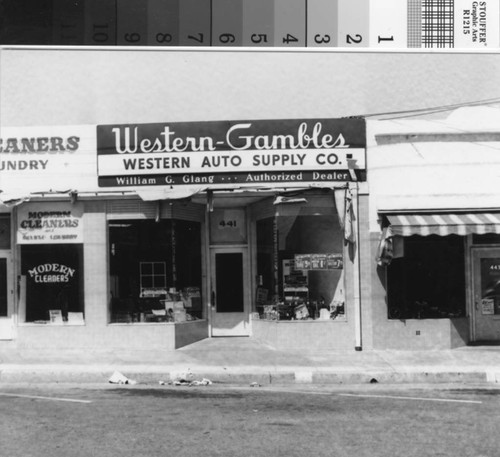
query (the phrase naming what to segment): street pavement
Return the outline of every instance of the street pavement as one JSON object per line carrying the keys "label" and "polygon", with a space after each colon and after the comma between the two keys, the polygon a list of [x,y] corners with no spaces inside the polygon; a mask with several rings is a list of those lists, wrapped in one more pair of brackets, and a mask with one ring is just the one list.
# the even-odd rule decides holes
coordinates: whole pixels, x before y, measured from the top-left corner
{"label": "street pavement", "polygon": [[0,385],[0,422],[2,455],[10,457],[85,457],[96,455],[100,457],[172,456],[235,457],[313,456],[399,457],[445,456],[456,457],[497,457],[500,440],[498,433],[500,426],[500,389],[493,387],[472,388],[468,386],[424,384],[415,385],[397,384],[264,386],[257,388],[221,384],[208,387],[182,387],[139,384],[134,386],[106,384],[44,384],[31,385]]}
{"label": "street pavement", "polygon": [[383,350],[309,352],[290,352],[278,350],[250,338],[209,338],[176,350],[137,350],[115,349],[90,351],[86,349],[78,350],[41,350],[0,347],[0,383],[88,383],[108,383],[112,376],[120,382],[151,384],[179,382],[187,384],[207,380],[213,383],[268,385],[300,384],[431,383],[479,383],[500,384],[500,346],[469,346],[448,350],[405,351]]}

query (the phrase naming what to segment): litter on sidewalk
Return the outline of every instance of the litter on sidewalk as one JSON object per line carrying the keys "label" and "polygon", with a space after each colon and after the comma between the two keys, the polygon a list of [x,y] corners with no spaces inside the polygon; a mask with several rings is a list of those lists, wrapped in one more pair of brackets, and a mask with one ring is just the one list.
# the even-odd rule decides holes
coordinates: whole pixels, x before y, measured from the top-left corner
{"label": "litter on sidewalk", "polygon": [[206,378],[204,378],[200,380],[194,380],[190,381],[185,379],[177,379],[173,381],[169,382],[166,382],[161,380],[159,381],[159,385],[166,385],[171,384],[175,386],[204,386],[213,385],[212,381]]}
{"label": "litter on sidewalk", "polygon": [[211,383],[213,382],[208,379],[204,378],[201,380],[196,380],[190,381],[182,379],[183,380],[177,380],[173,382],[173,385],[178,386],[205,386],[213,384]]}
{"label": "litter on sidewalk", "polygon": [[208,379],[204,378],[202,380],[198,381],[196,380],[191,382],[191,385],[196,386],[205,386],[213,384],[211,383],[213,382]]}
{"label": "litter on sidewalk", "polygon": [[115,371],[109,379],[108,382],[114,384],[126,384],[133,385],[137,384],[137,381],[128,378],[121,373],[117,371]]}

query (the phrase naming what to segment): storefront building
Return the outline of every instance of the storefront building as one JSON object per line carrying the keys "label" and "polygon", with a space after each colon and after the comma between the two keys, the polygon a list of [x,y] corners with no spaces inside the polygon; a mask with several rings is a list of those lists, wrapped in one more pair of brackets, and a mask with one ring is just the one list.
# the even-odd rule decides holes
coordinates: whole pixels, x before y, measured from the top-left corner
{"label": "storefront building", "polygon": [[[0,161],[0,345],[27,348],[156,348],[175,349],[208,337],[241,336],[257,339],[279,349],[302,350],[436,349],[498,339],[496,296],[489,296],[487,276],[495,277],[499,198],[497,187],[498,119],[493,108],[475,125],[476,114],[418,121],[383,121],[368,113],[418,112],[424,106],[444,106],[470,100],[489,100],[498,89],[499,58],[485,53],[434,53],[299,51],[210,49],[38,48],[0,47],[1,74]],[[482,72],[462,72],[463,68],[481,68]]]}
{"label": "storefront building", "polygon": [[359,119],[304,119],[257,121],[253,120],[85,126],[12,127],[2,129],[1,157],[2,179],[2,315],[1,340],[20,347],[55,348],[88,347],[177,348],[211,336],[249,336],[280,347],[360,348],[358,217],[360,191],[365,185],[365,120]]}
{"label": "storefront building", "polygon": [[433,120],[415,120],[377,121],[369,123],[368,178],[370,185],[370,254],[374,267],[371,272],[371,329],[374,348],[415,349],[451,348],[471,344],[500,343],[500,305],[498,287],[500,260],[500,160],[498,153],[500,146],[500,115],[497,107],[459,108],[448,116]]}
{"label": "storefront building", "polygon": [[366,121],[362,119],[297,119],[84,126],[17,127],[1,129],[2,203],[0,217],[0,344],[29,348],[178,348],[207,337],[247,336],[282,349],[352,350],[357,349],[437,349],[500,341],[500,223],[498,181],[500,175],[498,114],[495,108],[459,109],[442,121]]}

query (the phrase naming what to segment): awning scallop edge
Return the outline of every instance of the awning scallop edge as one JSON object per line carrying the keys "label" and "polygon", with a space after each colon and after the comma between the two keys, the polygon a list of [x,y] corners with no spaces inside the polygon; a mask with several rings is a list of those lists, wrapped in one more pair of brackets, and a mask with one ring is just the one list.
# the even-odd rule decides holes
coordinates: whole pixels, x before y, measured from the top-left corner
{"label": "awning scallop edge", "polygon": [[452,235],[459,235],[496,233],[500,235],[500,213],[490,213],[445,213],[423,214],[390,214],[386,215],[393,235],[406,236],[418,235],[422,236],[437,235],[443,236]]}

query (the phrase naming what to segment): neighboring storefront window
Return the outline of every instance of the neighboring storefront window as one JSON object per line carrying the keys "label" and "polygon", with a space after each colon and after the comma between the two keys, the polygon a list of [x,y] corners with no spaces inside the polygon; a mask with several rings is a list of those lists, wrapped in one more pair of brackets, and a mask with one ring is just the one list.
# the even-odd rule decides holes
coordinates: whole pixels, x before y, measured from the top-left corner
{"label": "neighboring storefront window", "polygon": [[8,312],[8,303],[7,290],[8,286],[7,279],[7,258],[0,258],[0,316],[7,316]]}
{"label": "neighboring storefront window", "polygon": [[114,220],[109,222],[110,274],[111,302],[111,322],[177,322],[202,318],[201,293],[201,224],[197,222],[163,219],[159,221],[149,220]]}
{"label": "neighboring storefront window", "polygon": [[333,201],[333,197],[320,199],[305,195],[301,202],[278,206],[276,216],[263,219],[257,221],[257,264],[259,287],[257,295],[257,310],[261,318],[285,320],[306,320],[317,319],[326,320],[343,318],[345,305],[343,273],[343,235]]}
{"label": "neighboring storefront window", "polygon": [[61,244],[39,245],[34,244],[21,246],[21,257],[22,261],[21,270],[26,282],[26,322],[62,324],[63,323],[83,323],[84,315],[84,305],[83,244]]}
{"label": "neighboring storefront window", "polygon": [[464,238],[456,235],[443,236],[433,235],[424,237],[416,235],[407,237],[394,237],[394,257],[387,270],[388,315],[390,319],[411,319],[459,317],[465,315],[465,298],[466,294],[465,281]]}
{"label": "neighboring storefront window", "polygon": [[11,231],[10,214],[0,214],[0,250],[9,250],[11,247]]}
{"label": "neighboring storefront window", "polygon": [[28,202],[17,207],[17,242],[20,246],[21,260],[21,291],[25,298],[25,322],[60,324],[84,324],[84,318],[83,223],[83,204],[76,202]]}
{"label": "neighboring storefront window", "polygon": [[[8,287],[7,278],[7,258],[0,256],[0,316],[7,316],[8,312],[8,304],[7,291]],[[0,214],[0,250],[9,250],[11,247],[10,214]]]}

